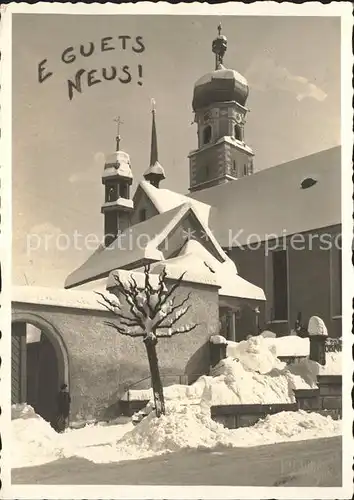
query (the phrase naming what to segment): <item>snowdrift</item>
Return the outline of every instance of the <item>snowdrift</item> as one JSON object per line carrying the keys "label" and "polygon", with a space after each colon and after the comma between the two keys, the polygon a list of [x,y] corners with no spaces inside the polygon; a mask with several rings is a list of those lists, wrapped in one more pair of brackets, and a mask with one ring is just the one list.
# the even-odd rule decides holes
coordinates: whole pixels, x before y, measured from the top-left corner
{"label": "snowdrift", "polygon": [[[287,366],[277,358],[273,338],[255,337],[233,346],[233,357],[228,357],[217,365],[210,376],[203,376],[190,386],[177,385],[164,388],[167,414],[158,419],[152,411],[152,401],[148,406],[147,416],[135,427],[131,422],[124,425],[90,425],[78,430],[69,430],[63,434],[58,434],[30,407],[22,404],[12,408],[13,468],[38,465],[66,457],[77,456],[99,463],[139,459],[190,448],[240,447],[333,436],[341,433],[341,422],[315,413],[298,412],[285,412],[270,416],[251,427],[229,430],[211,419],[209,406],[217,404],[285,403],[294,401],[293,389],[316,387],[316,375],[328,373],[341,374],[341,353],[328,353],[325,368],[307,359]],[[149,400],[151,391],[132,391],[131,396]]]}
{"label": "snowdrift", "polygon": [[303,411],[293,412],[285,412],[270,416],[251,427],[229,430],[211,419],[209,408],[203,405],[184,405],[171,402],[167,404],[166,414],[157,419],[153,411],[131,431],[126,434],[116,443],[108,444],[91,449],[87,448],[80,450],[77,454],[82,457],[97,463],[117,462],[125,460],[135,460],[188,449],[235,447],[245,447],[289,441],[304,440],[337,435],[341,434],[341,423],[314,413],[309,414]]}
{"label": "snowdrift", "polygon": [[[166,401],[184,401],[194,403],[204,401],[210,405],[231,404],[256,404],[295,403],[294,389],[306,389],[317,388],[317,374],[341,374],[341,353],[327,353],[327,363],[324,367],[306,358],[292,364],[287,365],[279,360],[277,356],[278,352],[285,353],[285,339],[293,343],[293,349],[297,348],[297,353],[308,349],[308,340],[297,337],[269,338],[258,336],[239,343],[230,343],[230,351],[228,346],[228,357],[211,370],[211,376],[202,376],[193,385],[173,385],[163,388]],[[152,394],[151,390],[129,390],[129,400],[150,400],[149,407],[152,407]]]}

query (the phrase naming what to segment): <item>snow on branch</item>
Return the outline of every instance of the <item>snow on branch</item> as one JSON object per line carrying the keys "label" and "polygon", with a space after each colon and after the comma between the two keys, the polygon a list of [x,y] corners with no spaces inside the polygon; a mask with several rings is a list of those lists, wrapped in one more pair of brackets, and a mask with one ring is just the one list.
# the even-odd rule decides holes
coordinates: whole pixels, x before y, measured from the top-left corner
{"label": "snow on branch", "polygon": [[124,335],[133,336],[142,336],[147,338],[154,337],[170,337],[179,333],[186,333],[191,331],[198,325],[192,324],[177,327],[176,324],[186,315],[191,307],[186,305],[190,299],[191,292],[182,300],[177,303],[174,294],[181,284],[185,274],[184,272],[168,290],[165,283],[167,276],[165,268],[160,272],[158,284],[156,290],[152,285],[150,279],[150,266],[149,264],[144,267],[144,290],[139,289],[137,282],[132,274],[125,284],[117,273],[113,275],[118,292],[122,294],[126,301],[129,307],[128,313],[124,314],[121,310],[121,306],[101,292],[95,292],[104,300],[101,304],[114,314],[119,320],[119,324],[111,323],[107,323],[120,333]]}

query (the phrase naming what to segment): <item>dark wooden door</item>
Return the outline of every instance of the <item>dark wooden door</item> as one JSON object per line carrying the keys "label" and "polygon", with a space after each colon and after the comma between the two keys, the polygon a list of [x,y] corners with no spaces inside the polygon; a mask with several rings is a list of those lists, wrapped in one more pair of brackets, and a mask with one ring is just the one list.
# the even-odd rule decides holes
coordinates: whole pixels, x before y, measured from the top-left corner
{"label": "dark wooden door", "polygon": [[22,403],[26,402],[26,335],[19,333],[12,333],[12,345],[11,358],[12,362],[11,373],[11,400],[12,404]]}

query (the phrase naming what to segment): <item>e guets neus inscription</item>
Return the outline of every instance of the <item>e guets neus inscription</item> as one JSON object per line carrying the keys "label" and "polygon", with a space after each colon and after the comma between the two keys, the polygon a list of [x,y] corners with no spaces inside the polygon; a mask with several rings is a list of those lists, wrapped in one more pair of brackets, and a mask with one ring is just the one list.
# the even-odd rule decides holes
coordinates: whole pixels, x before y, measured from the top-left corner
{"label": "e guets neus inscription", "polygon": [[[78,93],[82,93],[85,89],[106,81],[117,81],[123,84],[127,84],[135,81],[138,85],[142,85],[143,69],[142,63],[134,67],[127,65],[117,65],[113,64],[105,67],[85,69],[81,67],[75,71],[71,79],[67,79],[67,89],[69,101]],[[86,42],[79,45],[66,47],[61,54],[60,58],[62,63],[66,65],[77,64],[83,66],[91,56],[110,51],[123,51],[141,55],[146,50],[142,36],[121,35],[116,37],[107,36],[102,38],[97,42]],[[38,82],[42,84],[54,75],[54,72],[50,70],[50,61],[44,59],[38,63]]]}

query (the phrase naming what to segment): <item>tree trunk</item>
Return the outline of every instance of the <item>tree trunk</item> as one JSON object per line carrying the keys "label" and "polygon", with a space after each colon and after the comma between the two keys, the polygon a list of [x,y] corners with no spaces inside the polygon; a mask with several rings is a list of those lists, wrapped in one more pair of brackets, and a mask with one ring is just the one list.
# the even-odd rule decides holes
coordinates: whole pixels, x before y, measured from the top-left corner
{"label": "tree trunk", "polygon": [[164,400],[163,389],[159,371],[156,349],[157,340],[145,339],[144,341],[147,353],[149,364],[153,392],[156,414],[157,418],[161,416],[161,414],[165,414],[165,405]]}

